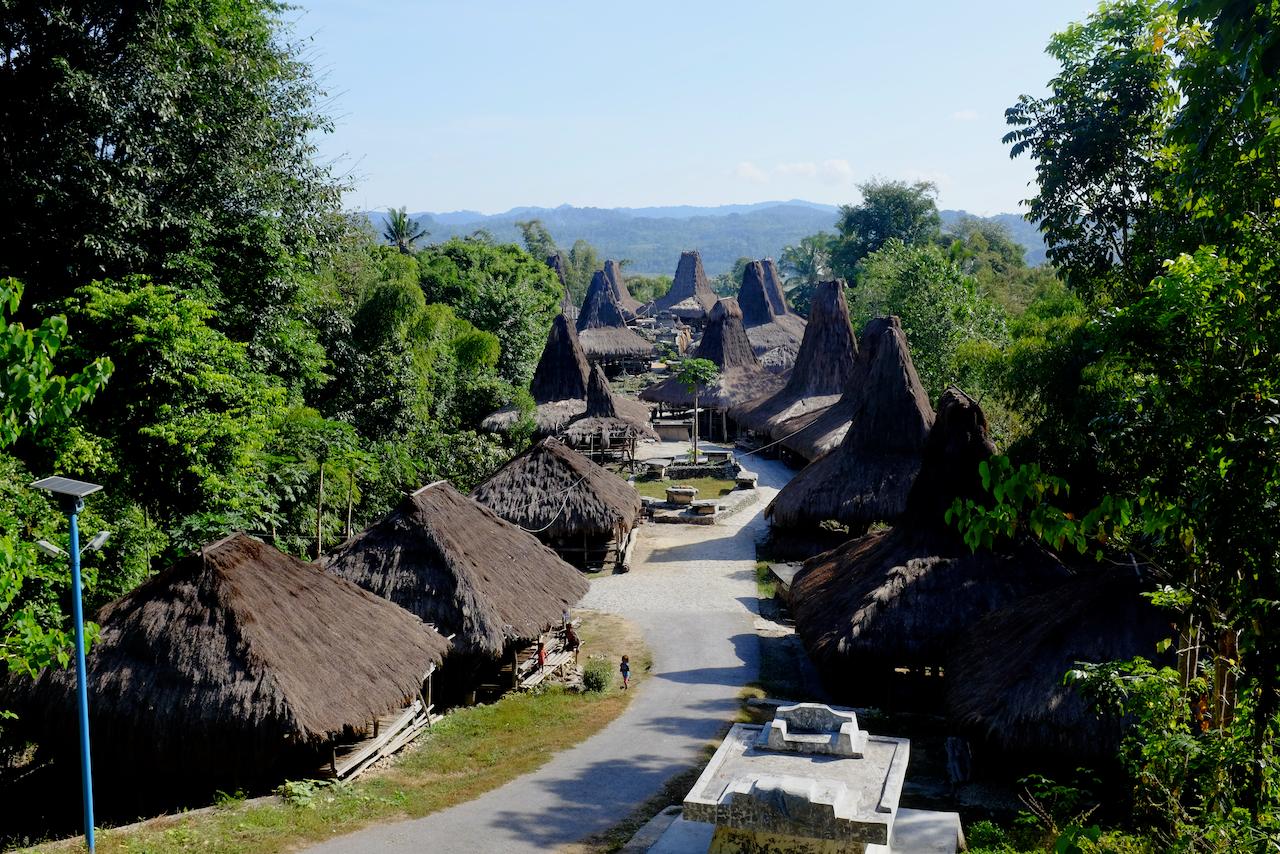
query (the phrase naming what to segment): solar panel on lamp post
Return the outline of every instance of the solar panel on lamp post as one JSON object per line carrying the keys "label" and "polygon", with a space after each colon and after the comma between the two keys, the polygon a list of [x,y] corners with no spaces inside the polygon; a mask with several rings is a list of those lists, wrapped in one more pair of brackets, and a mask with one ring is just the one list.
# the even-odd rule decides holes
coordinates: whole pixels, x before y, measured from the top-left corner
{"label": "solar panel on lamp post", "polygon": [[75,625],[77,684],[82,775],[82,795],[87,851],[92,854],[95,850],[92,788],[88,718],[87,690],[80,562],[81,549],[79,543],[78,514],[83,510],[85,497],[102,489],[99,485],[62,477],[50,477],[31,483],[32,487],[48,491],[58,498],[61,508],[69,517],[73,616]]}

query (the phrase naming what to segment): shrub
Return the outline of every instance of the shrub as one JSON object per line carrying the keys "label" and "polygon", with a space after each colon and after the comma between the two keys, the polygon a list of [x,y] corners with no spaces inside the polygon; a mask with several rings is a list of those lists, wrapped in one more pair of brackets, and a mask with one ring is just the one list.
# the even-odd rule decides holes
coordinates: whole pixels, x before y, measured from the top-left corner
{"label": "shrub", "polygon": [[586,664],[583,674],[583,685],[586,691],[598,693],[605,691],[611,686],[613,677],[612,666],[607,662],[600,659],[593,659]]}

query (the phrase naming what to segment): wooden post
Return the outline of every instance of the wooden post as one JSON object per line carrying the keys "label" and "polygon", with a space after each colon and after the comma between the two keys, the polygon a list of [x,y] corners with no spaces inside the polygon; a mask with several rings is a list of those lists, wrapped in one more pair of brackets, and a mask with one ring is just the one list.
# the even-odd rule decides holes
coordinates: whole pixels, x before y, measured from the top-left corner
{"label": "wooden post", "polygon": [[316,550],[315,559],[318,561],[322,553],[322,508],[324,488],[324,463],[322,459],[320,463],[319,474],[319,485],[317,503],[316,542]]}

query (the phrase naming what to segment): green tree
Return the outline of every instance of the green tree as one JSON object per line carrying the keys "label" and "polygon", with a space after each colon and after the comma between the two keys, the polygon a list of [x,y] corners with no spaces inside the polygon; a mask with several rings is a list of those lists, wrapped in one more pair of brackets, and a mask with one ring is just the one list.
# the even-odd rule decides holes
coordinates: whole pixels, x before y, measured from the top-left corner
{"label": "green tree", "polygon": [[315,138],[331,126],[318,109],[321,93],[284,20],[282,6],[270,0],[212,3],[119,4],[79,1],[70,3],[33,2],[7,5],[0,19],[0,115],[0,193],[7,202],[0,211],[0,274],[22,278],[37,301],[51,304],[94,279],[121,279],[134,273],[175,280],[218,308],[217,326],[238,340],[260,342],[259,357],[270,357],[296,303],[297,268],[322,253],[331,239],[341,189],[316,155]]}
{"label": "green tree", "polygon": [[603,268],[603,262],[595,248],[585,240],[580,239],[575,241],[566,258],[566,275],[569,292],[575,304],[581,305],[595,272]]}
{"label": "green tree", "polygon": [[716,380],[720,369],[709,359],[692,358],[682,362],[677,377],[678,382],[693,394],[694,408],[692,431],[692,457],[695,462],[698,458],[698,442],[699,396],[700,390]]}
{"label": "green tree", "polygon": [[744,272],[747,266],[752,263],[752,259],[741,255],[734,263],[731,269],[712,278],[710,283],[713,291],[719,296],[735,296],[740,288]]}
{"label": "green tree", "polygon": [[539,259],[545,259],[556,253],[558,249],[552,236],[540,219],[534,219],[526,221],[516,221],[515,225],[520,230],[525,249],[533,257]]}
{"label": "green tree", "polygon": [[[0,664],[7,673],[32,675],[55,659],[65,664],[69,657],[70,640],[62,628],[57,593],[62,592],[61,575],[34,548],[34,538],[53,527],[50,520],[59,516],[49,502],[26,487],[31,475],[14,458],[0,452]],[[19,309],[23,288],[15,279],[0,280],[0,409],[0,451],[11,446],[20,439],[63,424],[103,388],[114,367],[108,359],[96,359],[71,376],[59,374],[56,357],[68,335],[68,323],[63,316],[46,317],[31,331],[11,318]]]}
{"label": "green tree", "polygon": [[855,279],[862,259],[884,246],[889,240],[896,239],[908,245],[935,242],[940,232],[940,219],[936,205],[937,187],[931,182],[921,181],[910,184],[902,181],[875,180],[858,186],[864,198],[860,204],[841,206],[837,223],[838,233],[830,248],[832,268],[836,275],[851,281]]}
{"label": "green tree", "polygon": [[1175,46],[1181,41],[1174,14],[1162,0],[1125,0],[1105,3],[1083,24],[1074,24],[1051,38],[1047,52],[1062,65],[1060,73],[1050,82],[1048,97],[1021,96],[1006,112],[1006,122],[1014,128],[1004,138],[1012,157],[1027,155],[1035,161],[1038,193],[1027,201],[1029,220],[1039,223],[1046,236],[1048,256],[1075,287],[1082,289],[1140,288],[1158,272],[1170,231],[1176,229],[1181,218],[1162,191],[1165,173],[1161,160],[1167,132],[1179,99],[1172,76]]}
{"label": "green tree", "polygon": [[831,252],[834,235],[826,232],[821,232],[802,238],[798,243],[784,247],[779,260],[780,269],[788,277],[785,284],[792,304],[798,312],[807,315],[813,291],[820,282],[831,278]]}
{"label": "green tree", "polygon": [[429,232],[419,221],[409,216],[405,207],[397,209],[388,209],[386,222],[383,231],[383,237],[402,254],[410,255],[414,252],[417,241],[427,236]]}

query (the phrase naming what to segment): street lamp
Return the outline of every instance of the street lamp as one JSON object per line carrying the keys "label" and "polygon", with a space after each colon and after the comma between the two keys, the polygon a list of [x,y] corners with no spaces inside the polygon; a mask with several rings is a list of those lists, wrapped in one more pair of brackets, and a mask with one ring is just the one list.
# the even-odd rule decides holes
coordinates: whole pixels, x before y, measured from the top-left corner
{"label": "street lamp", "polygon": [[[99,485],[57,476],[35,481],[31,486],[51,493],[58,498],[62,510],[68,515],[70,532],[70,557],[72,581],[72,600],[76,645],[77,687],[82,775],[82,793],[86,843],[89,854],[95,851],[87,692],[80,558],[82,551],[79,543],[78,514],[83,510],[85,497],[102,489]],[[49,541],[40,541],[36,544],[45,554],[68,555]],[[106,541],[107,531],[93,537],[87,548],[98,548]]]}

